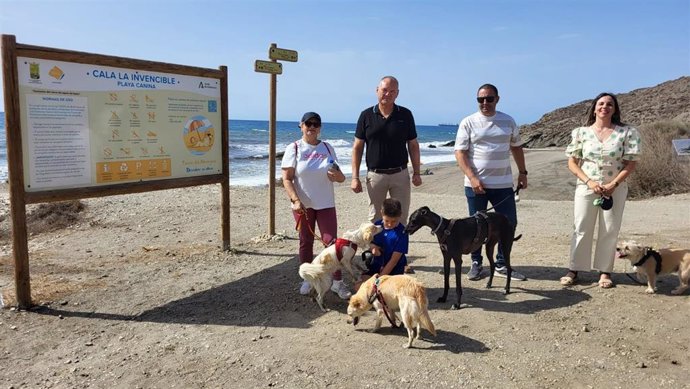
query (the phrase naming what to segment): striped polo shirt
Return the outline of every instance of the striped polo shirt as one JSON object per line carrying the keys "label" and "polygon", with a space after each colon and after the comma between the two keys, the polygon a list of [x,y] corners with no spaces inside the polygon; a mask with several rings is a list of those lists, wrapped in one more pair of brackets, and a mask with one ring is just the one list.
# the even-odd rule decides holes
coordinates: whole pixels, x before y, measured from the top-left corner
{"label": "striped polo shirt", "polygon": [[[516,124],[512,117],[497,110],[495,115],[490,117],[484,116],[481,112],[477,112],[463,119],[458,128],[455,144],[455,150],[469,150],[469,157],[470,163],[485,188],[493,189],[512,188],[513,182],[510,160],[511,146],[519,146],[523,144]],[[465,177],[464,184],[467,188],[471,186],[469,179]]]}

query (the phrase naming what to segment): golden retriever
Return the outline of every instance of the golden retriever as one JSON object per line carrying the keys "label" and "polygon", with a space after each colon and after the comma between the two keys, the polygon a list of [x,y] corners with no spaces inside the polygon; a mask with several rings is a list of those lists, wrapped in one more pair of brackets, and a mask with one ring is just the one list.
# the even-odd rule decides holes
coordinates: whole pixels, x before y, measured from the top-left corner
{"label": "golden retriever", "polygon": [[[628,241],[619,242],[616,251],[617,258],[629,260],[632,265],[636,267],[638,274],[647,278],[647,286],[646,293],[655,293],[657,276],[672,273],[677,273],[680,283],[678,287],[671,291],[672,294],[677,295],[684,293],[687,288],[690,281],[690,250],[686,249],[661,249],[657,251],[649,247],[643,246],[632,240]],[[657,266],[656,253],[660,259],[660,264]]]}
{"label": "golden retriever", "polygon": [[[361,271],[365,269],[364,263],[355,265],[353,261],[360,260],[354,258],[358,247],[367,248],[371,242],[374,236],[382,230],[382,226],[377,226],[372,223],[368,222],[363,224],[356,230],[348,231],[343,234],[343,239],[352,243],[343,245],[337,244],[333,244],[327,247],[310,263],[304,263],[300,265],[299,270],[300,277],[311,284],[316,293],[316,301],[322,311],[327,312],[323,302],[324,295],[330,288],[332,281],[332,273],[339,269],[344,268],[347,272],[354,280],[359,279]],[[343,258],[338,259],[338,248]]]}
{"label": "golden retriever", "polygon": [[364,315],[373,305],[377,313],[377,317],[373,332],[377,331],[381,326],[385,314],[384,305],[380,302],[376,292],[378,291],[386,306],[393,324],[398,320],[394,312],[400,311],[402,321],[408,331],[408,340],[402,347],[407,348],[412,346],[413,339],[420,339],[421,326],[426,329],[435,337],[436,331],[428,312],[428,301],[425,289],[422,283],[409,275],[378,276],[378,273],[363,283],[355,295],[350,298],[347,312],[350,317],[349,321],[356,325],[360,316]]}

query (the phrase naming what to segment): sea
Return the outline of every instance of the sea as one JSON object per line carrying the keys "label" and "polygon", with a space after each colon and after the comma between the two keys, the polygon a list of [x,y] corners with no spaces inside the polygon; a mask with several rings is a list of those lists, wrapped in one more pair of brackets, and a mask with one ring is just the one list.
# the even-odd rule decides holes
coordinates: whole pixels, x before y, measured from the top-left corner
{"label": "sea", "polygon": [[[229,152],[230,184],[236,186],[268,186],[269,152],[269,124],[267,120],[242,120],[230,119],[229,124]],[[448,144],[455,139],[457,129],[455,125],[445,124],[441,125],[417,125],[418,140],[420,144],[422,169],[431,165],[454,160],[453,147]],[[324,122],[322,126],[320,139],[332,145],[336,153],[341,170],[347,175],[351,174],[351,151],[356,125],[352,123],[330,123]],[[275,178],[279,178],[281,174],[280,167],[281,157],[287,146],[302,136],[298,122],[288,121],[276,121],[276,152],[279,157],[276,160]],[[0,113],[0,182],[5,182],[8,178],[7,154],[4,113]]]}

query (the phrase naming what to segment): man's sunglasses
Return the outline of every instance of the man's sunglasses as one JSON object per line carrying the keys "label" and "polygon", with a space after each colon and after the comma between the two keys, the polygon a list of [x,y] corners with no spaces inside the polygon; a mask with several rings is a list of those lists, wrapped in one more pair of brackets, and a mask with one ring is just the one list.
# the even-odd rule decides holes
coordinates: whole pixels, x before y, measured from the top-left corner
{"label": "man's sunglasses", "polygon": [[496,97],[497,96],[488,96],[486,97],[477,97],[477,102],[481,104],[482,103],[485,101],[489,103],[493,103],[495,101]]}
{"label": "man's sunglasses", "polygon": [[318,128],[321,127],[321,123],[320,122],[312,121],[306,121],[308,122],[304,122],[305,126],[308,127]]}

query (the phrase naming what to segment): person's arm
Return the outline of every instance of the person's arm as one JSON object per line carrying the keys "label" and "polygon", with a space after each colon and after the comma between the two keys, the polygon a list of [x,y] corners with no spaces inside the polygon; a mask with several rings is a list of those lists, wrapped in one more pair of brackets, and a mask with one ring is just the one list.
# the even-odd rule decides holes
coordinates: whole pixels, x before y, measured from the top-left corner
{"label": "person's arm", "polygon": [[518,182],[522,184],[522,189],[526,189],[528,185],[526,164],[525,163],[524,151],[522,146],[511,146],[511,152],[519,171]]}
{"label": "person's arm", "polygon": [[370,245],[370,250],[374,256],[381,256],[382,254],[381,248],[377,245],[372,243]]}
{"label": "person's arm", "polygon": [[597,182],[589,178],[580,166],[580,159],[572,156],[568,158],[568,167],[571,172],[586,185],[597,194],[603,194],[604,188]]}
{"label": "person's arm", "polygon": [[386,263],[381,271],[380,275],[389,275],[391,272],[395,267],[402,256],[403,254],[400,252],[396,251],[392,253],[390,260]]}
{"label": "person's arm", "polygon": [[351,165],[352,169],[352,173],[351,188],[354,193],[358,193],[362,192],[362,188],[361,181],[359,176],[359,172],[363,153],[365,144],[364,140],[359,138],[355,137],[352,150],[352,161]]}
{"label": "person's arm", "polygon": [[470,182],[474,193],[481,194],[485,193],[485,191],[482,183],[474,171],[470,162],[469,157],[469,150],[455,150],[455,157],[458,165]]}
{"label": "person's arm", "polygon": [[607,195],[611,195],[619,185],[621,183],[626,180],[629,175],[635,170],[636,166],[636,161],[623,160],[624,167],[616,176],[612,181],[607,184],[603,185],[602,186]]}
{"label": "person's arm", "polygon": [[286,192],[292,204],[292,210],[298,210],[302,208],[301,202],[298,196],[293,182],[295,173],[295,168],[290,167],[288,168],[282,168],[282,182]]}
{"label": "person's arm", "polygon": [[419,144],[416,138],[407,142],[408,151],[413,169],[412,182],[414,186],[420,186],[422,183],[420,168],[421,170],[420,153],[420,149]]}

